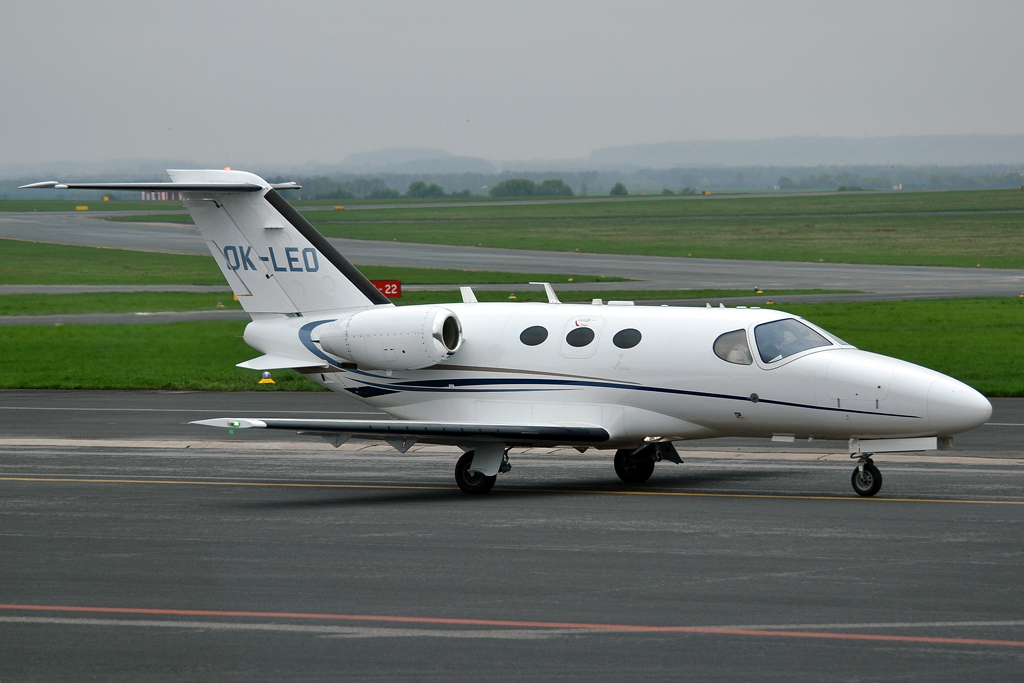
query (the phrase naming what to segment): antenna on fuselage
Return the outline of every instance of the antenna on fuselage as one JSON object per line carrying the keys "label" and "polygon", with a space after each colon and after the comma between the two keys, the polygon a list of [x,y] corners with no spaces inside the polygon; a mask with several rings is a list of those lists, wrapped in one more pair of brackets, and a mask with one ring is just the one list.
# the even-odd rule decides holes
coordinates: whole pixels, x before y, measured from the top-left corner
{"label": "antenna on fuselage", "polygon": [[561,303],[556,294],[551,284],[547,282],[531,282],[528,284],[543,286],[547,297],[547,303],[553,304],[557,304]]}

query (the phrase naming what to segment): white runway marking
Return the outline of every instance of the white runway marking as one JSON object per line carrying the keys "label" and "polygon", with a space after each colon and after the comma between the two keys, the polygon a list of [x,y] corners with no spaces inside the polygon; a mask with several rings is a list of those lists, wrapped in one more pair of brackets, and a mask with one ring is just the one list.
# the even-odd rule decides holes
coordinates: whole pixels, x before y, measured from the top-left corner
{"label": "white runway marking", "polygon": [[420,637],[529,640],[549,638],[566,634],[596,633],[596,631],[583,629],[436,629],[357,627],[271,623],[238,623],[211,621],[110,619],[0,616],[0,623],[61,625],[66,626],[96,626],[150,628],[170,628],[223,631],[253,631],[298,633],[345,638]]}
{"label": "white runway marking", "polygon": [[1024,620],[1012,620],[1008,621],[947,621],[925,622],[894,622],[858,623],[802,624],[742,625],[735,626],[731,625],[711,628],[733,629],[740,630],[825,630],[848,629],[922,628],[950,628],[973,627],[1013,627],[1024,626]]}
{"label": "white runway marking", "polygon": [[[135,628],[170,628],[200,630],[294,633],[341,638],[431,637],[440,638],[534,640],[570,635],[630,632],[629,629],[551,629],[510,628],[442,629],[368,627],[299,624],[174,620],[35,617],[0,616],[0,623],[70,626],[124,627]],[[870,623],[797,624],[703,626],[695,628],[715,630],[784,631],[805,630],[818,631],[876,629],[1024,627],[1024,620],[1005,621],[888,622]]]}

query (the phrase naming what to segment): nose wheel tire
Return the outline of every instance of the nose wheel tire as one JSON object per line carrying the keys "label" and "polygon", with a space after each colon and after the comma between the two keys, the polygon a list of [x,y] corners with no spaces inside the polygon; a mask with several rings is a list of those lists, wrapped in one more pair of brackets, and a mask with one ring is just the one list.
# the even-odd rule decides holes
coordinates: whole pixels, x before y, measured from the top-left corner
{"label": "nose wheel tire", "polygon": [[866,497],[874,496],[882,488],[882,475],[875,465],[869,463],[858,466],[854,471],[851,480],[854,491],[859,495]]}
{"label": "nose wheel tire", "polygon": [[653,457],[642,456],[638,457],[629,449],[621,449],[616,452],[614,460],[614,468],[617,475],[626,484],[641,484],[645,482],[652,476],[655,466],[655,462]]}
{"label": "nose wheel tire", "polygon": [[456,483],[464,493],[481,495],[490,491],[496,483],[496,476],[486,476],[479,472],[469,470],[472,463],[475,451],[468,451],[461,456],[456,465],[455,472]]}

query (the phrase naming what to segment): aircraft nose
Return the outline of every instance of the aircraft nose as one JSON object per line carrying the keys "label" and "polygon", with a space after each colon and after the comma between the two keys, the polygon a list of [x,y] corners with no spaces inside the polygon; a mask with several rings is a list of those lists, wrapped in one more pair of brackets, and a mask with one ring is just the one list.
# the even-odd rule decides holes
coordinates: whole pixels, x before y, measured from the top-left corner
{"label": "aircraft nose", "polygon": [[989,401],[981,394],[967,385],[954,379],[943,376],[932,383],[928,391],[927,402],[927,413],[931,428],[941,435],[949,435],[970,430],[982,425],[991,417],[992,407]]}

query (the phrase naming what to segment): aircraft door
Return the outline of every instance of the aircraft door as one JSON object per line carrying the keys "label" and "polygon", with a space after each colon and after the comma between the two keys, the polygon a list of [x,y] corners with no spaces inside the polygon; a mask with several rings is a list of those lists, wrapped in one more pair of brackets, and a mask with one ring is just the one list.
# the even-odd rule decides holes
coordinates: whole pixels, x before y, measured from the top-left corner
{"label": "aircraft door", "polygon": [[588,316],[578,316],[569,320],[564,327],[560,341],[559,351],[564,358],[582,359],[592,357],[597,349],[604,323],[603,318]]}

